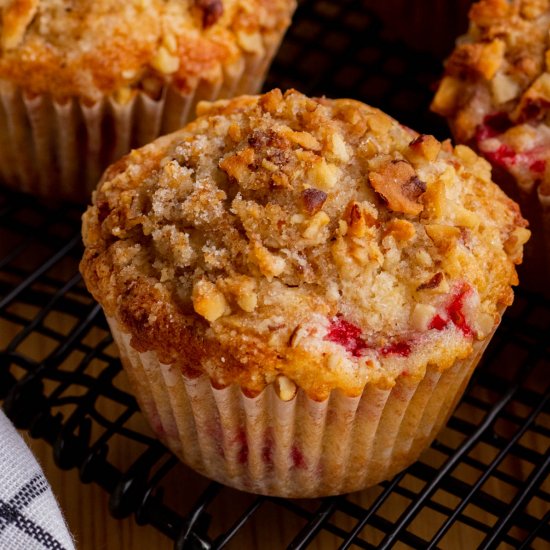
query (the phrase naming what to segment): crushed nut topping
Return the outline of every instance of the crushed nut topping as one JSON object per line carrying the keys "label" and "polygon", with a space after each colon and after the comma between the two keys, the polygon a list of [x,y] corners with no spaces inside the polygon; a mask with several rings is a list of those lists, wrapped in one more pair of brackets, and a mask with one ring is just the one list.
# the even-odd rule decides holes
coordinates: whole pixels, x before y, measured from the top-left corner
{"label": "crushed nut topping", "polygon": [[212,26],[219,20],[223,13],[224,9],[222,0],[195,0],[196,5],[202,12],[202,21],[203,27],[207,28]]}
{"label": "crushed nut topping", "polygon": [[430,290],[438,287],[442,282],[444,278],[443,273],[441,272],[437,272],[430,280],[418,286],[417,290],[419,291],[424,290]]}
{"label": "crushed nut topping", "polygon": [[318,189],[312,188],[307,188],[302,193],[302,199],[304,207],[308,214],[312,215],[318,212],[323,206],[326,201],[328,196],[325,192]]}
{"label": "crushed nut topping", "polygon": [[409,147],[405,154],[410,162],[421,164],[424,161],[435,161],[441,150],[441,144],[437,139],[430,135],[422,134],[410,142]]}
{"label": "crushed nut topping", "polygon": [[389,208],[395,212],[399,212],[412,215],[417,215],[424,209],[423,205],[419,200],[422,195],[426,190],[426,183],[420,180],[411,164],[405,161],[399,160],[392,160],[377,171],[374,171],[369,174],[369,179],[372,186],[384,199],[387,203]]}
{"label": "crushed nut topping", "polygon": [[353,100],[310,99],[295,91],[274,91],[259,97],[250,96],[199,105],[200,117],[184,128],[134,152],[107,172],[84,219],[85,256],[81,265],[87,285],[106,310],[129,333],[139,350],[154,350],[162,362],[205,372],[224,386],[234,382],[254,393],[273,383],[282,399],[292,399],[298,387],[323,400],[336,386],[349,395],[359,395],[367,382],[392,385],[406,363],[408,373],[421,373],[430,361],[446,368],[471,352],[472,343],[491,323],[473,323],[478,313],[492,317],[511,296],[510,285],[516,281],[513,261],[520,261],[522,246],[529,234],[514,204],[487,178],[486,164],[467,148],[454,149],[430,136],[420,136],[375,109]]}

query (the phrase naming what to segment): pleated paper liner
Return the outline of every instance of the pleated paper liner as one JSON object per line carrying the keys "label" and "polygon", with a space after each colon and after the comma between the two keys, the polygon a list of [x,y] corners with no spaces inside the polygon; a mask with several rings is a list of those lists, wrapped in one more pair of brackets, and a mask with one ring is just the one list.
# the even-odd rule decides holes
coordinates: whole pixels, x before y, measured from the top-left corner
{"label": "pleated paper liner", "polygon": [[441,371],[435,366],[429,366],[420,381],[401,375],[392,389],[381,389],[372,384],[366,386],[361,396],[352,398],[334,390],[327,400],[320,402],[310,399],[301,389],[290,401],[283,401],[272,384],[256,397],[247,397],[236,385],[217,390],[206,376],[186,378],[176,366],[160,363],[153,352],[140,353],[130,346],[130,336],[122,331],[114,319],[108,320],[125,368],[141,408],[155,432],[182,461],[205,476],[244,491],[284,497],[316,497],[357,491],[390,478],[416,460],[432,441],[453,411],[494,331],[485,340],[474,343],[474,353],[466,360],[456,361],[451,368]]}
{"label": "pleated paper liner", "polygon": [[268,35],[264,39],[264,52],[256,54],[248,52],[238,62],[226,68],[222,77],[215,83],[201,79],[191,91],[183,94],[171,86],[165,86],[160,92],[158,99],[153,99],[144,92],[137,92],[127,103],[119,103],[112,96],[90,105],[75,98],[59,103],[47,95],[29,97],[20,89],[0,80],[0,181],[9,187],[43,197],[79,201],[88,201],[104,169],[132,149],[145,145],[160,135],[179,129],[195,116],[195,108],[199,101],[221,99],[243,94],[254,94],[260,90],[270,63],[282,38]]}

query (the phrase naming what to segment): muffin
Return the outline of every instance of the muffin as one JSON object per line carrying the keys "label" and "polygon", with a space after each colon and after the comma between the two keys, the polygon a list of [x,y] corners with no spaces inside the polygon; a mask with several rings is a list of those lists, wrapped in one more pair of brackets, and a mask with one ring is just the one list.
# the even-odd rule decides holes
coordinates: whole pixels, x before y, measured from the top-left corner
{"label": "muffin", "polygon": [[197,101],[258,92],[269,64],[289,23],[295,4],[294,0],[62,0],[9,0],[0,6],[0,180],[13,188],[48,197],[87,201],[104,169],[132,148],[141,146],[160,135],[180,128],[194,111]]}
{"label": "muffin", "polygon": [[470,144],[495,167],[495,179],[512,197],[520,202],[522,210],[531,223],[534,239],[527,251],[532,269],[527,278],[531,287],[548,291],[550,252],[550,52],[548,44],[548,36],[550,29],[550,3],[546,0],[482,0],[472,6],[470,13],[470,27],[468,33],[459,39],[456,48],[446,62],[445,73],[433,102],[432,109],[447,118],[457,141]]}
{"label": "muffin", "polygon": [[273,90],[267,94],[199,104],[197,121],[121,159],[107,170],[83,219],[84,256],[80,267],[88,288],[103,307],[137,398],[154,431],[185,463],[206,476],[242,490],[289,497],[310,497],[358,490],[388,478],[418,458],[451,413],[513,294],[511,285],[518,283],[515,269],[529,232],[517,206],[491,180],[490,166],[465,146],[452,146],[406,128],[378,110],[353,100],[310,99],[297,92]]}

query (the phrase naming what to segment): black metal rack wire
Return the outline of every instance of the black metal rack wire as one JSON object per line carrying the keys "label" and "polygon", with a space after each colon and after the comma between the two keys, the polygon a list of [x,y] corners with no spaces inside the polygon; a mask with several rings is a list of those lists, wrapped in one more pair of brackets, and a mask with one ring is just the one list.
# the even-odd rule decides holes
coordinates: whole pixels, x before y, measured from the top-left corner
{"label": "black metal rack wire", "polygon": [[[31,198],[0,191],[0,350],[0,400],[15,425],[52,444],[56,464],[62,469],[78,468],[83,483],[96,482],[109,493],[111,514],[118,518],[134,515],[137,523],[151,524],[173,540],[177,549],[246,548],[243,525],[254,521],[259,529],[268,529],[275,513],[295,530],[292,539],[281,541],[282,547],[301,549],[321,537],[325,548],[451,548],[451,540],[463,539],[469,548],[548,548],[550,544],[550,300],[519,288],[515,304],[506,315],[462,401],[438,439],[416,464],[390,481],[359,494],[305,501],[296,501],[241,494],[189,472],[147,431],[133,397],[126,391],[120,365],[103,316],[82,285],[77,268],[81,250],[79,231],[80,206],[44,205]],[[426,113],[431,93],[430,85],[439,73],[441,60],[384,37],[384,24],[370,9],[373,2],[355,0],[301,2],[294,24],[273,67],[266,86],[296,87],[310,94],[357,97],[381,107],[412,127],[444,136],[444,126]],[[182,500],[180,488],[184,487],[187,498]]]}

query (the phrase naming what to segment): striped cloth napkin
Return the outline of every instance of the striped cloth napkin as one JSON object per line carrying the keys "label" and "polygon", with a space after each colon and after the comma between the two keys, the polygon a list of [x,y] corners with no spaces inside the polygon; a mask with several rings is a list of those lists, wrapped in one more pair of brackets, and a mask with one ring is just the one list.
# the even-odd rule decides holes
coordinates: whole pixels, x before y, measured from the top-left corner
{"label": "striped cloth napkin", "polygon": [[74,550],[74,544],[50,487],[39,465],[22,439],[2,411],[0,409],[0,550]]}

